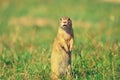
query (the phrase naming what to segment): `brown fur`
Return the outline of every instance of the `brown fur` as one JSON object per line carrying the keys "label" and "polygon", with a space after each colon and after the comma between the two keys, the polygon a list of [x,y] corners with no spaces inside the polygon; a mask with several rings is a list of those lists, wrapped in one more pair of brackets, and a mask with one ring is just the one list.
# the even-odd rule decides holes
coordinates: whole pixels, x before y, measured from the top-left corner
{"label": "brown fur", "polygon": [[51,56],[51,64],[52,78],[53,80],[57,80],[63,75],[67,75],[69,70],[70,70],[71,58],[71,53],[73,45],[74,35],[73,36],[72,22],[69,17],[62,17],[60,21],[60,25],[58,31],[58,33],[55,39],[53,46],[53,48]]}

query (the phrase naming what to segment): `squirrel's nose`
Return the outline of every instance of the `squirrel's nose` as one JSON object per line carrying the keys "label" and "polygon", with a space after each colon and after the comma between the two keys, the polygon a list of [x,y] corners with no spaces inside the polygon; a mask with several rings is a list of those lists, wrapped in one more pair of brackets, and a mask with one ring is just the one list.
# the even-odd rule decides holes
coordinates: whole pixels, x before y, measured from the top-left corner
{"label": "squirrel's nose", "polygon": [[65,20],[63,23],[67,23]]}

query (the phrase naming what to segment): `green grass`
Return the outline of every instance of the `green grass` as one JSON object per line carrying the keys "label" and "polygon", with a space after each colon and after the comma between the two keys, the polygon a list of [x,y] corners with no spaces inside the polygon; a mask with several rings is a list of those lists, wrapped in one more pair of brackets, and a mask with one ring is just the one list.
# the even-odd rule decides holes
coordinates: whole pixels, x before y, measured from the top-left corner
{"label": "green grass", "polygon": [[[73,26],[75,38],[74,48],[72,54],[72,72],[75,77],[71,76],[71,80],[119,80],[120,78],[120,35],[120,3],[114,3],[104,2],[97,0],[91,0],[91,2],[88,0],[63,0],[65,1],[59,0],[24,0],[20,1],[16,0],[7,0],[3,1],[0,1],[0,80],[50,80],[50,58],[52,47],[53,42],[56,35],[60,16],[70,16],[73,21]],[[38,19],[38,24],[37,22]]]}

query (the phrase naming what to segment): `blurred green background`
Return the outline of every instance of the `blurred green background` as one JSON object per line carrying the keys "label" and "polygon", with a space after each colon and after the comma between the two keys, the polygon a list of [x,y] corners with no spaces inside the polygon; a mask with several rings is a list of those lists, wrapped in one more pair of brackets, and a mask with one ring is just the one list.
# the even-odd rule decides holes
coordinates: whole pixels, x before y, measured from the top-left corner
{"label": "blurred green background", "polygon": [[[68,16],[72,19],[75,38],[75,42],[72,54],[72,67],[73,75],[71,75],[71,80],[119,80],[120,78],[120,22],[120,0],[20,0],[0,0],[0,79],[3,80],[50,80],[50,56],[54,39],[57,33],[57,30],[59,26],[59,21],[60,17],[64,16]],[[65,80],[65,78],[62,79]]]}

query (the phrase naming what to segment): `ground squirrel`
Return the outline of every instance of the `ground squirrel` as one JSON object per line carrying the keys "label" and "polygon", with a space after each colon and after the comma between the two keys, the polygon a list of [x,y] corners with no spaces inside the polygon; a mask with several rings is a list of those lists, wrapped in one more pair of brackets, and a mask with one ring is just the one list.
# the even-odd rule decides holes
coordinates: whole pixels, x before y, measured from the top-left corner
{"label": "ground squirrel", "polygon": [[51,76],[53,80],[56,80],[60,78],[60,76],[68,74],[68,72],[71,67],[70,68],[71,60],[71,53],[73,45],[74,35],[73,36],[72,22],[70,18],[68,17],[62,17],[60,20],[60,26],[59,26],[57,35],[54,42],[51,56],[51,66],[52,76]]}

